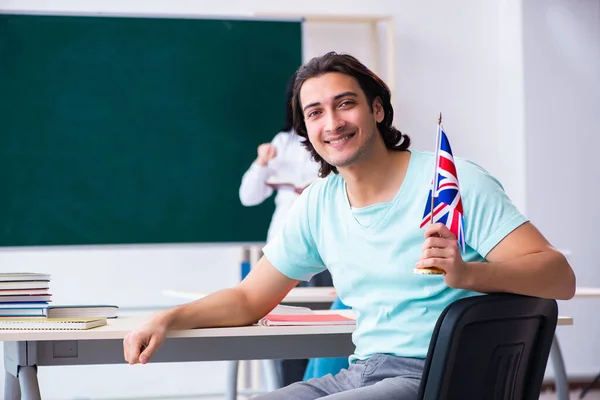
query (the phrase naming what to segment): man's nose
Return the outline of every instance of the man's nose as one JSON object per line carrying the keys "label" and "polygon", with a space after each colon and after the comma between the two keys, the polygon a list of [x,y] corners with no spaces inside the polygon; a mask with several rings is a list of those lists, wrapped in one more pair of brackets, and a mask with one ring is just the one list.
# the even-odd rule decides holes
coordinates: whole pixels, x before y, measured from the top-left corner
{"label": "man's nose", "polygon": [[345,122],[335,113],[328,113],[326,121],[325,130],[328,132],[336,132],[342,128],[345,124]]}

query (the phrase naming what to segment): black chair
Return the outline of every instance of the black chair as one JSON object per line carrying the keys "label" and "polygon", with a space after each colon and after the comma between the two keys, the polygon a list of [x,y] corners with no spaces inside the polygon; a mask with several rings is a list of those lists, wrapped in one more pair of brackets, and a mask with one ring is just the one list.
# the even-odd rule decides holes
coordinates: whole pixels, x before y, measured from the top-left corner
{"label": "black chair", "polygon": [[458,300],[447,307],[438,319],[430,344],[419,391],[419,400],[538,400],[558,317],[558,308],[555,300],[537,298],[511,294],[489,294]]}

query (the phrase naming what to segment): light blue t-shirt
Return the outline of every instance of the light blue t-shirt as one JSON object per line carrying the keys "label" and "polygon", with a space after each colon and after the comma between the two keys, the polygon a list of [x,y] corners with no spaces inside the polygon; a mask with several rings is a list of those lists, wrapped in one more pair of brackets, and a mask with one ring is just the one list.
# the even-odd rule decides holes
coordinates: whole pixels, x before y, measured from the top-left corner
{"label": "light blue t-shirt", "polygon": [[[424,275],[412,273],[421,254],[425,230],[419,228],[430,188],[435,155],[412,150],[404,182],[392,201],[357,209],[350,207],[343,178],[336,174],[318,180],[305,190],[291,209],[282,232],[263,248],[265,256],[277,269],[292,279],[307,280],[327,268],[331,273],[334,285],[342,302],[353,309],[357,318],[357,328],[353,334],[353,341],[356,346],[355,354],[350,357],[350,362],[367,358],[378,352],[406,357],[425,358],[435,323],[445,307],[452,302],[479,293],[449,288],[440,275]],[[527,220],[509,200],[500,183],[479,166],[465,159],[455,159],[465,216],[464,224],[466,244],[465,261],[483,261],[488,252],[508,234]]]}

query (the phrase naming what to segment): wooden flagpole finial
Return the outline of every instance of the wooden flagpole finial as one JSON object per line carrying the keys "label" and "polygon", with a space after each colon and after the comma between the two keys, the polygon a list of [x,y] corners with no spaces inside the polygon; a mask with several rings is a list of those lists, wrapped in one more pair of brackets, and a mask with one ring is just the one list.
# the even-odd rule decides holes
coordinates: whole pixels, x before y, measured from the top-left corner
{"label": "wooden flagpole finial", "polygon": [[438,124],[441,124],[442,120],[442,113],[440,112],[438,120]]}

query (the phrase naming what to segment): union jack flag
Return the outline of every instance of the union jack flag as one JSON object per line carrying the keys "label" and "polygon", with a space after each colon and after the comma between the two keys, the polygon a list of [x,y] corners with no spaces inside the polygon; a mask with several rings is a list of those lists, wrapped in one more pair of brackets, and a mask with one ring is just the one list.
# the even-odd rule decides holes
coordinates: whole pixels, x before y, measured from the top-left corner
{"label": "union jack flag", "polygon": [[438,144],[436,150],[436,165],[432,187],[434,195],[432,200],[432,190],[429,191],[428,199],[420,227],[422,228],[427,224],[431,222],[432,210],[433,207],[433,223],[441,222],[445,224],[448,228],[456,237],[461,248],[464,254],[465,248],[464,221],[463,205],[460,194],[458,178],[452,152],[449,141],[441,125],[438,125]]}

